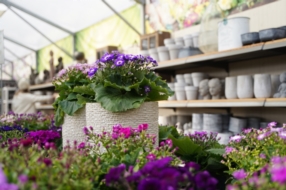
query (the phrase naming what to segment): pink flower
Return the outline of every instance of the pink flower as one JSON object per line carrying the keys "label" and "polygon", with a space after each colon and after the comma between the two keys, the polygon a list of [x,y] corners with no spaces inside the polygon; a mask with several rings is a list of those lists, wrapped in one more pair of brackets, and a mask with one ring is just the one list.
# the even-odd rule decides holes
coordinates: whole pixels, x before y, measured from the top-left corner
{"label": "pink flower", "polygon": [[132,134],[132,132],[133,132],[131,127],[127,127],[125,128],[121,128],[119,133],[122,135],[124,135],[125,138],[129,138]]}
{"label": "pink flower", "polygon": [[173,146],[172,141],[171,139],[167,139],[166,142],[167,145],[171,148]]}
{"label": "pink flower", "polygon": [[156,159],[156,155],[155,155],[151,153],[147,155],[146,158],[150,161],[154,161]]}
{"label": "pink flower", "polygon": [[229,142],[235,141],[233,142],[239,142],[244,138],[246,137],[244,136],[237,135],[232,137],[231,137]]}
{"label": "pink flower", "polygon": [[141,131],[149,129],[148,128],[148,124],[146,123],[142,123],[144,124],[140,124],[138,127],[139,131],[141,132]]}
{"label": "pink flower", "polygon": [[232,147],[226,147],[225,150],[226,154],[228,154],[234,151],[235,149]]}
{"label": "pink flower", "polygon": [[240,180],[241,179],[245,179],[247,175],[247,173],[243,170],[245,169],[243,169],[235,171],[232,175],[233,175],[235,179]]}

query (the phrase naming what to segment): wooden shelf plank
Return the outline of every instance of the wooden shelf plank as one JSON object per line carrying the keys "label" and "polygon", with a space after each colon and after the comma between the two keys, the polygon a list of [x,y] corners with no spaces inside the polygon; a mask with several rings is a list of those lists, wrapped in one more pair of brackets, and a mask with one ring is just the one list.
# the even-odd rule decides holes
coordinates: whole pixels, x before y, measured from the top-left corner
{"label": "wooden shelf plank", "polygon": [[266,42],[263,48],[263,50],[266,50],[278,48],[286,47],[286,40],[285,38],[283,39],[272,41]]}
{"label": "wooden shelf plank", "polygon": [[162,108],[169,108],[180,107],[199,108],[212,108],[219,107],[263,107],[266,99],[262,98],[258,98],[260,99],[230,99],[210,100],[194,100],[174,101],[159,101],[159,107]]}
{"label": "wooden shelf plank", "polygon": [[39,110],[53,110],[54,109],[52,105],[46,104],[42,104],[44,105],[40,105],[36,106],[36,109]]}
{"label": "wooden shelf plank", "polygon": [[286,107],[286,98],[268,98],[267,100],[266,98],[265,107]]}
{"label": "wooden shelf plank", "polygon": [[49,89],[54,88],[54,85],[51,83],[47,83],[43,84],[30,86],[29,90],[38,90]]}

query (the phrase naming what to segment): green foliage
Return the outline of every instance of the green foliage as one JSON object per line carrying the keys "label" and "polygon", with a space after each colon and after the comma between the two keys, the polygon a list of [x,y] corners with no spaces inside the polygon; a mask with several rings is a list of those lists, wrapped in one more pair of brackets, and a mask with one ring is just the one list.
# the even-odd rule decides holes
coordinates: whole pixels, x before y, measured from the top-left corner
{"label": "green foliage", "polygon": [[24,132],[22,131],[16,130],[12,130],[14,131],[0,131],[0,142],[4,142],[8,140],[9,139],[19,139],[24,137]]}

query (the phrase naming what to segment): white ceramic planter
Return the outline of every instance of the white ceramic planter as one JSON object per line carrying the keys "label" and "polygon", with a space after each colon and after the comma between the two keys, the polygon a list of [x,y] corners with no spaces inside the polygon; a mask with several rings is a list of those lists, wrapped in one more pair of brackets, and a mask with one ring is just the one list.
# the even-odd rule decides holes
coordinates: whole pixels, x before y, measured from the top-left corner
{"label": "white ceramic planter", "polygon": [[85,139],[86,137],[83,131],[83,128],[88,125],[86,125],[86,107],[84,107],[79,110],[72,116],[70,116],[66,114],[64,118],[64,122],[62,126],[62,133],[63,147],[67,146],[67,141],[69,141],[71,146],[73,146],[73,142],[76,141],[77,141],[78,144],[82,142],[85,142]]}
{"label": "white ceramic planter", "polygon": [[149,51],[147,50],[141,50],[140,53],[141,55],[146,56],[144,57],[150,56]]}
{"label": "white ceramic planter", "polygon": [[254,94],[256,98],[267,98],[271,97],[272,91],[271,78],[269,74],[255,74],[254,77]]}
{"label": "white ceramic planter", "polygon": [[185,79],[186,84],[192,86],[193,84],[192,78],[192,74],[191,73],[187,73],[183,75],[184,77],[184,81]]}
{"label": "white ceramic planter", "polygon": [[193,36],[191,35],[186,35],[183,37],[185,46],[189,47],[193,47],[194,46],[193,43]]}
{"label": "white ceramic planter", "polygon": [[192,86],[185,86],[186,98],[188,100],[194,100],[198,99],[198,87]]}
{"label": "white ceramic planter", "polygon": [[253,85],[253,79],[251,75],[242,75],[237,77],[237,95],[239,99],[253,98],[253,90],[254,92]]}
{"label": "white ceramic planter", "polygon": [[159,61],[163,61],[170,60],[170,57],[168,48],[164,46],[161,46],[157,48],[159,59]]}
{"label": "white ceramic planter", "polygon": [[226,77],[225,82],[225,97],[228,99],[236,99],[237,97],[237,77],[235,76],[233,77]]}
{"label": "white ceramic planter", "polygon": [[192,116],[192,130],[193,132],[198,131],[202,131],[203,129],[203,114],[195,113],[193,113]]}
{"label": "white ceramic planter", "polygon": [[140,124],[144,123],[148,123],[148,128],[147,133],[151,134],[156,135],[156,146],[158,146],[158,102],[144,102],[139,108],[130,110],[123,112],[119,112],[115,113],[108,111],[101,107],[100,103],[86,103],[86,126],[93,126],[95,133],[100,133],[104,130],[112,133],[112,127],[116,124],[120,124],[125,127],[129,126],[136,127]]}
{"label": "white ceramic planter", "polygon": [[186,85],[187,84],[182,82],[180,83],[176,82],[175,84],[174,82],[175,90],[177,88],[178,89],[179,88],[183,90],[184,90],[184,88]]}
{"label": "white ceramic planter", "polygon": [[178,45],[185,46],[184,41],[185,40],[181,37],[177,38],[175,38],[175,44]]}
{"label": "white ceramic planter", "polygon": [[278,90],[280,83],[280,78],[279,80],[280,75],[271,75],[272,90],[272,96],[271,96],[272,98],[274,94],[278,92]]}
{"label": "white ceramic planter", "polygon": [[222,21],[218,23],[218,50],[221,51],[237,48],[242,47],[241,34],[244,34],[249,32],[249,18],[247,17],[234,17],[236,18],[225,19]]}
{"label": "white ceramic planter", "polygon": [[238,133],[242,132],[243,129],[247,127],[247,120],[242,118],[238,118],[232,117],[230,118],[230,122],[229,131],[230,131],[236,134],[240,134]]}
{"label": "white ceramic planter", "polygon": [[167,48],[168,47],[171,45],[175,45],[175,40],[171,38],[167,38],[169,39],[164,39],[164,44]]}
{"label": "white ceramic planter", "polygon": [[186,100],[186,93],[184,87],[183,88],[181,87],[175,87],[175,91],[176,99],[179,100]]}
{"label": "white ceramic planter", "polygon": [[185,83],[184,75],[182,74],[178,74],[175,76],[177,83]]}
{"label": "white ceramic planter", "polygon": [[148,51],[150,55],[150,58],[151,56],[154,60],[159,61],[159,58],[158,53],[156,48],[151,48],[153,49],[149,49]]}
{"label": "white ceramic planter", "polygon": [[[167,83],[167,84],[172,91],[175,91],[175,84],[173,83]],[[170,100],[176,100],[176,98],[175,93],[173,96],[169,97],[168,96],[168,100],[172,101]]]}
{"label": "white ceramic planter", "polygon": [[197,73],[193,73],[191,74],[193,83],[194,86],[198,87],[200,82],[201,81],[206,78],[206,74],[204,73],[203,73],[195,72]]}
{"label": "white ceramic planter", "polygon": [[222,116],[219,114],[203,114],[203,129],[204,131],[213,132],[221,132],[222,130]]}
{"label": "white ceramic planter", "polygon": [[173,59],[177,59],[178,57],[179,52],[183,46],[181,45],[171,45],[168,47],[170,54],[170,59],[172,60]]}

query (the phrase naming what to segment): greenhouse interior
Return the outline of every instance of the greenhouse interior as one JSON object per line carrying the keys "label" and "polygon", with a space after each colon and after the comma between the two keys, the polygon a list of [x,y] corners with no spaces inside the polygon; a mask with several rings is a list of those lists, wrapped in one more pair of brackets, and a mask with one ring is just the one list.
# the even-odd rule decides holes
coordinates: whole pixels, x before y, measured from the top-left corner
{"label": "greenhouse interior", "polygon": [[80,0],[0,0],[0,178],[0,190],[191,190],[286,190],[286,0]]}

